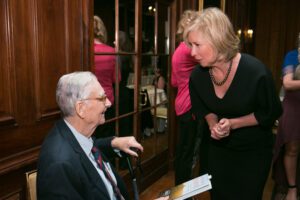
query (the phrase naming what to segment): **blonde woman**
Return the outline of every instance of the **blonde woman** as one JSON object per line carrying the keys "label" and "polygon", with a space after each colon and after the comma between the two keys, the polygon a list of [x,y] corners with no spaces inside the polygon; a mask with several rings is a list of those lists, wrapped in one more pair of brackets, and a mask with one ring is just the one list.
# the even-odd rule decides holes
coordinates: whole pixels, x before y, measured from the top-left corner
{"label": "blonde woman", "polygon": [[191,48],[191,54],[199,63],[192,72],[190,80],[190,91],[193,113],[199,118],[204,118],[206,122],[204,133],[210,136],[208,152],[208,171],[212,176],[212,189],[211,194],[212,200],[261,200],[264,187],[271,166],[273,142],[272,126],[282,112],[281,105],[270,70],[260,61],[253,56],[239,52],[239,40],[228,17],[219,8],[207,8],[184,30],[184,38]]}

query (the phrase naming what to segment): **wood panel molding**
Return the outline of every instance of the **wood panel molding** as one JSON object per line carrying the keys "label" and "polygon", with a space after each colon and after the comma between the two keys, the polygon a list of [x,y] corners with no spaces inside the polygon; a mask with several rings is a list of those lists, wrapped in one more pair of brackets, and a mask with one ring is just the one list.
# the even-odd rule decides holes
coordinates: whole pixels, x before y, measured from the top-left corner
{"label": "wood panel molding", "polygon": [[[35,70],[35,79],[34,84],[36,95],[35,94],[36,108],[36,117],[37,121],[58,117],[60,112],[56,103],[55,92],[58,79],[64,74],[74,71],[83,70],[87,67],[83,65],[88,62],[84,60],[86,53],[83,48],[90,42],[86,40],[87,27],[83,25],[87,19],[84,19],[86,12],[82,6],[84,5],[83,1],[70,1],[60,1],[54,4],[51,1],[45,2],[36,1],[36,5],[35,8],[37,9],[35,19],[36,35],[39,36],[38,39],[35,52],[37,53],[39,60],[37,60]],[[58,29],[55,27],[61,27]]]}
{"label": "wood panel molding", "polygon": [[0,196],[1,199],[6,200],[17,200],[21,199],[22,193],[22,189],[18,189],[2,197]]}
{"label": "wood panel molding", "polygon": [[13,126],[17,126],[17,124],[15,118],[10,115],[0,114],[0,127],[4,128],[2,127]]}
{"label": "wood panel molding", "polygon": [[40,149],[40,147],[36,147],[19,153],[5,158],[1,160],[0,161],[0,175],[4,174],[9,172],[20,168],[33,163],[37,161]]}

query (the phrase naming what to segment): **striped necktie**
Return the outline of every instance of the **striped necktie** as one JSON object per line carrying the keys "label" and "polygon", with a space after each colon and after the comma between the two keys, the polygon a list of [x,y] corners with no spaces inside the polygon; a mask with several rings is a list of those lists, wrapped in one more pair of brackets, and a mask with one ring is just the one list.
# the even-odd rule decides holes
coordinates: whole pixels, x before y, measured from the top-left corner
{"label": "striped necktie", "polygon": [[125,200],[120,191],[120,190],[115,182],[112,178],[106,166],[104,165],[101,154],[98,148],[94,146],[91,151],[97,163],[100,170],[102,170],[105,175],[105,176],[112,186],[113,190],[115,195],[118,200]]}

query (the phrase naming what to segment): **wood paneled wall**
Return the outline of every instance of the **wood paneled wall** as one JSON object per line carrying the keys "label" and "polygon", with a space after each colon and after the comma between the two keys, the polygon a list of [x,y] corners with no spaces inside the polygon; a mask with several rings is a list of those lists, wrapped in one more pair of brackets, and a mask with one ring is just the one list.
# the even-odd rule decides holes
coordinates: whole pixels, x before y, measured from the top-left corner
{"label": "wood paneled wall", "polygon": [[59,116],[59,111],[55,99],[56,85],[59,77],[67,72],[91,69],[89,50],[90,46],[89,35],[89,11],[92,5],[89,0],[42,0],[0,0],[0,43],[1,49],[0,64],[0,199],[24,199],[25,193],[25,172],[36,167],[36,162],[40,145],[53,123]]}
{"label": "wood paneled wall", "polygon": [[297,42],[298,34],[300,30],[300,14],[299,16],[300,1],[290,0],[267,0],[261,1],[257,0],[257,7],[255,41],[255,55],[265,63],[272,71],[277,84],[278,89],[281,85],[281,67],[283,62],[284,56],[287,52],[297,47]]}

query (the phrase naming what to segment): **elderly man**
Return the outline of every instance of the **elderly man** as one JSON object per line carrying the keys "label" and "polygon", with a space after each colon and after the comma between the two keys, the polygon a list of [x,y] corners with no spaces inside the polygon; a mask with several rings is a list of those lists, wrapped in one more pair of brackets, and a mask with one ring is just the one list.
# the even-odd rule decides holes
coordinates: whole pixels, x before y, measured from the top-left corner
{"label": "elderly man", "polygon": [[94,140],[91,137],[97,126],[105,122],[105,118],[104,114],[107,108],[112,105],[106,96],[104,91],[97,79],[91,72],[74,72],[61,77],[58,83],[56,93],[56,99],[64,118],[56,123],[46,138],[42,146],[38,162],[37,185],[37,196],[39,200],[44,199],[69,199],[73,200],[80,199],[91,200],[95,199],[110,200],[129,199],[125,185],[119,176],[107,160],[106,155],[111,155],[114,153],[113,149],[118,149],[134,156],[138,156],[136,152],[132,150],[131,146],[143,151],[143,147],[136,141],[134,137],[118,137]]}

